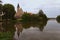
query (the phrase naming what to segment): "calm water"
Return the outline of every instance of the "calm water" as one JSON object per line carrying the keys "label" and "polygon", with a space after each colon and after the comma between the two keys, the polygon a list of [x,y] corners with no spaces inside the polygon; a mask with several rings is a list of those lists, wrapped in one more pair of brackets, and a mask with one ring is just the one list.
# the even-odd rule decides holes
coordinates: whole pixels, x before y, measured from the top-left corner
{"label": "calm water", "polygon": [[[5,26],[1,26],[0,24],[1,28],[0,26],[0,32],[8,32],[8,31],[14,34],[11,36],[14,40],[60,40],[60,23],[59,23],[55,20],[49,20],[45,22],[33,23],[19,23],[21,22],[17,23],[13,23],[13,25],[10,24],[12,23],[7,23],[7,26],[5,22],[2,24]],[[4,25],[4,23],[5,23],[5,24]],[[1,39],[1,38],[0,37],[0,39]]]}

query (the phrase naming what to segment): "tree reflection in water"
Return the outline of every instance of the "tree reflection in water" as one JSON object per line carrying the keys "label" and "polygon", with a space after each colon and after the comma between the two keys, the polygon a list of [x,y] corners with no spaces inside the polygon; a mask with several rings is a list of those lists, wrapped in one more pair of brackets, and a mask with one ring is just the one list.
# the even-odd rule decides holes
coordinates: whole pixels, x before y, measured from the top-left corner
{"label": "tree reflection in water", "polygon": [[[15,35],[16,37],[15,38],[18,36],[18,39],[21,33],[22,33],[24,27],[24,29],[27,29],[31,27],[36,27],[40,29],[40,31],[43,31],[44,27],[46,26],[47,23],[47,21],[39,21],[39,22],[17,22],[17,23],[11,22],[10,20],[9,22],[2,22],[2,25],[0,29],[0,35],[3,35],[3,36],[0,36],[0,39],[2,40],[2,39],[6,39],[6,40],[13,40],[13,37]],[[15,34],[15,31],[16,31],[16,34]],[[16,35],[18,35],[16,36]],[[2,37],[2,39],[1,38]],[[6,37],[4,38],[4,37]],[[15,39],[14,40],[15,40]]]}
{"label": "tree reflection in water", "polygon": [[60,23],[60,20],[56,19],[57,23]]}
{"label": "tree reflection in water", "polygon": [[40,29],[40,31],[43,31],[44,27],[45,25],[46,27],[47,21],[42,21],[40,22],[18,22],[14,25],[16,29],[15,36],[14,36],[16,40],[18,40],[20,35],[21,33],[22,35],[23,28],[26,29],[30,28],[31,27],[36,27]]}
{"label": "tree reflection in water", "polygon": [[30,26],[34,27],[37,27],[41,30],[39,31],[43,31],[44,27],[45,25],[46,27],[47,21],[41,21],[37,22],[24,22],[26,23],[22,22],[23,29],[24,27],[26,29],[32,27]]}

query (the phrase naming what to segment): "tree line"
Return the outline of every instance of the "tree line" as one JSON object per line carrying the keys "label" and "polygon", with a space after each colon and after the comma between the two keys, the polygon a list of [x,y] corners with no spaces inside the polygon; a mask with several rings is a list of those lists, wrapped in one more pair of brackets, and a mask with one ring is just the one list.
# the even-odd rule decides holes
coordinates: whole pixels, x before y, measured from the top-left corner
{"label": "tree line", "polygon": [[[0,12],[1,12],[0,15],[2,14],[2,11],[4,15],[2,15],[2,19],[15,19],[14,15],[15,15],[16,12],[14,6],[11,4],[3,4],[5,5],[0,4],[0,9],[1,7]],[[24,13],[21,18],[22,18],[22,22],[23,20],[26,21],[34,21],[32,20],[36,21],[45,20],[47,19],[47,17],[42,10],[39,10],[38,14],[31,14],[27,12],[24,12]]]}
{"label": "tree line", "polygon": [[60,16],[59,14],[56,18],[57,22],[60,23]]}
{"label": "tree line", "polygon": [[47,17],[42,10],[38,10],[40,11],[36,14],[25,12],[24,13],[21,18],[23,22],[36,22],[39,21],[37,22],[42,21],[46,21],[47,19]]}
{"label": "tree line", "polygon": [[[35,21],[33,22],[40,21],[46,21],[48,18],[44,12],[42,11],[44,10],[38,10],[40,11],[36,14],[28,13],[29,12],[24,12],[24,13],[20,19],[23,19],[21,21],[26,22],[30,21],[29,22]],[[3,4],[5,5],[0,4],[0,16],[3,12],[4,16],[3,14],[2,17],[3,21],[5,19],[17,19],[14,17],[16,12],[14,6],[11,4]],[[60,15],[55,18],[59,21],[60,21]]]}

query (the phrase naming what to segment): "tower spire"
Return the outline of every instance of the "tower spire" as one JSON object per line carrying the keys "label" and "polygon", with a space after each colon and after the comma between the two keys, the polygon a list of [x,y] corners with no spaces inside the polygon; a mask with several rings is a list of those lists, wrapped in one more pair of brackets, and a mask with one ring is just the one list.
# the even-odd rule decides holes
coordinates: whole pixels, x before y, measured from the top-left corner
{"label": "tower spire", "polygon": [[23,14],[24,13],[22,9],[21,7],[20,9],[19,2],[17,6],[17,11],[15,15],[16,18],[20,18]]}
{"label": "tower spire", "polygon": [[2,1],[0,0],[0,4],[2,4]]}
{"label": "tower spire", "polygon": [[20,7],[18,2],[17,8],[19,8]]}

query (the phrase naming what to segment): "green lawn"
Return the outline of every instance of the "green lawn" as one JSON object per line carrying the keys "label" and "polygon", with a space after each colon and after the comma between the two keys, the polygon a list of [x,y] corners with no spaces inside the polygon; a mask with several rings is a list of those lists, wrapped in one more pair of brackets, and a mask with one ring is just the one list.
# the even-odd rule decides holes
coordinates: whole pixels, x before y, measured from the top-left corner
{"label": "green lawn", "polygon": [[0,32],[0,40],[12,40],[13,38],[13,33],[9,32]]}

